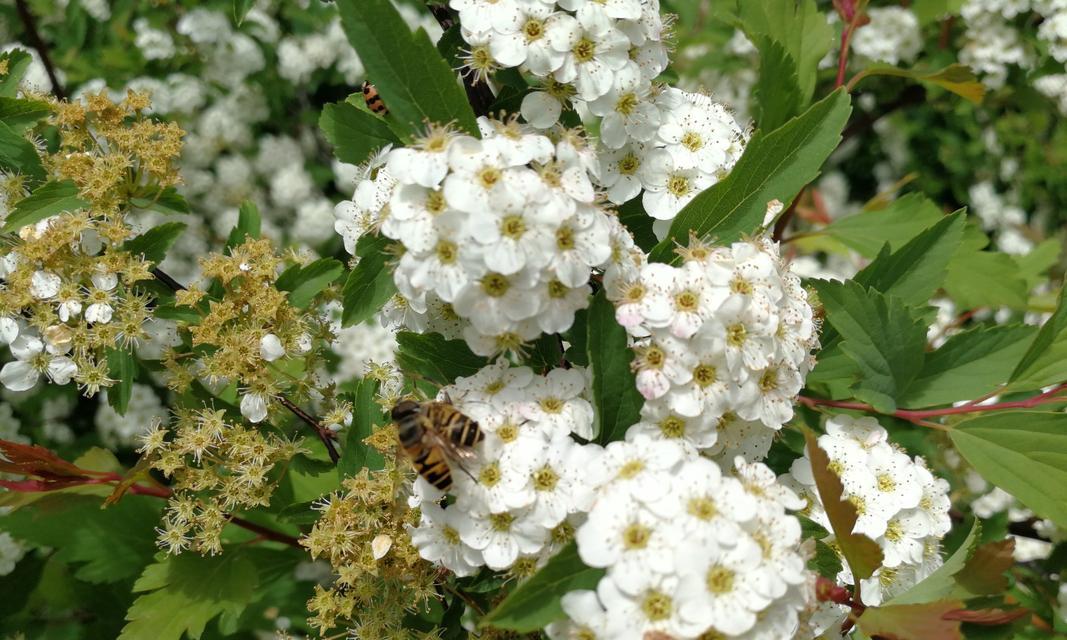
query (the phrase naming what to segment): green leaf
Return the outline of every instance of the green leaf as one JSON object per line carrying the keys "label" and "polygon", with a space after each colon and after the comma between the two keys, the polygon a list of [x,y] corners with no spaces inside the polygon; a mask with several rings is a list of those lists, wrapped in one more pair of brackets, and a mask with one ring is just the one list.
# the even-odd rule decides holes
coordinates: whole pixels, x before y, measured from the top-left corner
{"label": "green leaf", "polygon": [[885,247],[877,258],[855,276],[856,282],[888,295],[896,296],[909,305],[925,305],[942,284],[949,262],[956,253],[964,237],[965,216],[961,211],[942,218],[933,226],[911,240],[896,251],[890,253]]}
{"label": "green leaf", "polygon": [[341,276],[344,271],[344,265],[335,259],[329,258],[321,258],[301,268],[289,269],[280,276],[276,283],[277,289],[291,292],[288,297],[291,304],[298,309],[306,309],[317,295]]}
{"label": "green leaf", "polygon": [[921,2],[914,3],[910,8],[915,14],[921,25],[925,25],[947,16],[957,13],[964,4],[966,0],[924,0]]}
{"label": "green leaf", "polygon": [[135,576],[150,562],[156,551],[154,529],[158,525],[160,509],[163,503],[154,498],[142,496],[126,496],[122,501],[107,509],[101,509],[101,498],[67,493],[47,495],[31,504],[11,512],[0,518],[0,529],[32,547],[56,547],[60,561],[79,565],[74,574],[78,579],[93,583],[119,582]]}
{"label": "green leaf", "polygon": [[588,313],[587,328],[587,350],[591,375],[591,394],[596,413],[597,441],[603,444],[622,439],[627,429],[640,420],[640,409],[644,401],[636,387],[635,376],[630,366],[633,355],[628,347],[626,330],[615,320],[615,308],[602,291],[594,297]]}
{"label": "green leaf", "polygon": [[375,398],[378,388],[378,382],[365,377],[357,383],[353,401],[353,423],[345,430],[342,454],[337,466],[338,478],[343,479],[355,475],[361,468],[380,469],[384,467],[384,460],[379,452],[362,441],[372,434],[375,427],[385,423],[386,419]]}
{"label": "green leaf", "polygon": [[853,532],[857,519],[856,507],[843,498],[844,489],[839,478],[829,469],[830,459],[818,444],[815,434],[806,428],[805,433],[806,446],[819,496],[835,536],[837,545],[855,577],[861,580],[869,577],[882,565],[883,555],[877,543],[868,537]]}
{"label": "green leaf", "polygon": [[245,201],[239,208],[238,220],[236,225],[231,231],[226,242],[226,248],[231,249],[245,242],[246,238],[255,239],[259,239],[261,232],[261,216],[257,206],[250,201]]}
{"label": "green leaf", "polygon": [[20,49],[14,49],[8,52],[0,53],[0,63],[7,61],[7,73],[0,77],[0,97],[14,98],[17,94],[20,82],[32,61],[32,57],[27,51]]}
{"label": "green leaf", "polygon": [[346,327],[361,323],[373,317],[396,292],[396,286],[391,272],[387,265],[390,258],[387,249],[392,241],[381,235],[364,235],[357,242],[356,253],[360,258],[358,264],[351,272],[345,284],[342,295],[343,304],[342,325]]}
{"label": "green leaf", "polygon": [[823,577],[834,581],[843,568],[843,564],[841,558],[837,552],[826,543],[821,540],[815,540],[815,553],[808,561],[808,568]]}
{"label": "green leaf", "polygon": [[883,64],[876,64],[868,67],[849,83],[852,87],[862,78],[875,75],[902,77],[922,83],[935,85],[962,97],[975,104],[982,103],[986,89],[985,85],[979,82],[970,68],[960,64],[953,64],[933,72],[914,69],[905,69]]}
{"label": "green leaf", "polygon": [[961,309],[973,309],[981,307],[998,307],[1005,306],[1017,309],[1027,309],[1027,288],[1025,282],[1020,275],[1018,265],[1011,256],[1002,253],[987,251],[966,251],[961,249],[949,265],[944,284],[945,290]]}
{"label": "green leaf", "polygon": [[48,103],[40,100],[20,99],[0,96],[0,122],[4,122],[17,130],[22,130],[33,125],[51,113],[51,108]]}
{"label": "green leaf", "polygon": [[131,352],[125,349],[107,349],[108,376],[117,382],[106,390],[109,405],[120,415],[125,415],[132,392],[132,387],[136,376],[137,368],[136,362]]}
{"label": "green leaf", "polygon": [[980,539],[981,526],[978,520],[974,520],[964,541],[944,563],[930,575],[904,592],[893,598],[887,604],[893,605],[916,604],[938,600],[949,596],[957,586],[954,577],[964,568],[974,552]]}
{"label": "green leaf", "polygon": [[806,112],[770,133],[757,132],[749,142],[745,152],[727,177],[700,194],[679,213],[672,223],[669,235],[653,249],[650,259],[662,262],[670,261],[677,242],[686,242],[691,230],[701,237],[714,236],[718,242],[727,243],[756,230],[765,218],[768,203],[776,199],[784,203],[790,202],[799,191],[818,175],[821,165],[836,147],[851,110],[849,95],[842,90],[838,90],[809,108]]}
{"label": "green leaf", "polygon": [[326,138],[334,148],[334,152],[337,158],[344,162],[358,165],[363,163],[375,151],[389,144],[398,144],[399,140],[382,119],[345,102],[325,105],[319,120],[319,126]]}
{"label": "green leaf", "polygon": [[130,203],[139,208],[153,210],[166,215],[182,215],[190,213],[191,209],[185,198],[173,187],[167,187],[161,190],[156,189],[145,195],[130,198]]}
{"label": "green leaf", "polygon": [[398,332],[397,337],[397,363],[407,374],[415,373],[431,383],[441,386],[453,383],[457,377],[471,376],[489,363],[485,358],[473,354],[463,340],[447,340],[438,333],[419,334],[410,332]]}
{"label": "green leaf", "polygon": [[959,423],[948,433],[959,452],[983,478],[1016,497],[1025,505],[1040,516],[1052,520],[1061,527],[1067,527],[1067,493],[1063,489],[1067,484],[1067,414],[1020,411],[991,413]]}
{"label": "green leaf", "polygon": [[349,41],[360,57],[368,77],[375,85],[390,111],[390,118],[408,138],[422,130],[427,122],[442,124],[454,122],[464,131],[476,137],[479,133],[474,115],[454,72],[440,55],[424,31],[411,32],[398,11],[389,0],[338,0],[337,4],[343,28]]}
{"label": "green leaf", "polygon": [[126,618],[129,622],[123,629],[118,640],[179,640],[186,635],[195,640],[201,637],[208,622],[220,615],[232,619],[238,618],[255,596],[255,588],[259,579],[256,565],[239,548],[218,556],[203,556],[193,553],[165,556],[158,562],[147,567],[134,586],[134,592],[141,594],[128,611]]}
{"label": "green leaf", "polygon": [[78,188],[72,181],[67,180],[59,182],[53,181],[44,184],[35,189],[30,195],[17,202],[7,218],[2,231],[7,232],[15,231],[24,226],[33,224],[51,216],[88,207],[89,203],[80,198]]}
{"label": "green leaf", "polygon": [[802,105],[796,62],[780,43],[766,36],[760,36],[754,41],[760,55],[760,68],[757,82],[754,89],[758,107],[755,120],[761,130],[770,131],[778,128],[799,112]]}
{"label": "green leaf", "polygon": [[560,604],[561,597],[572,590],[595,589],[605,570],[589,568],[583,564],[578,554],[576,544],[572,541],[546,563],[543,568],[520,585],[482,619],[480,625],[525,633],[534,632],[565,616]]}
{"label": "green leaf", "polygon": [[818,64],[833,44],[834,32],[826,17],[818,8],[814,0],[729,0],[719,9],[727,11],[735,25],[743,29],[755,44],[761,35],[778,43],[795,62],[801,104],[807,104],[812,97],[815,86]]}
{"label": "green leaf", "polygon": [[140,235],[126,241],[123,245],[123,250],[135,255],[143,256],[145,260],[157,264],[161,263],[165,258],[167,252],[185,229],[187,225],[179,222],[170,222],[159,225]]}
{"label": "green leaf", "polygon": [[896,400],[902,397],[923,366],[926,337],[926,324],[914,317],[900,299],[867,289],[856,282],[840,282],[814,281],[814,285],[826,310],[827,320],[842,337],[841,349],[858,365],[862,374],[854,387],[856,397],[871,404],[880,412],[891,413],[896,409]]}
{"label": "green leaf", "polygon": [[31,187],[45,179],[46,174],[35,146],[5,122],[0,122],[0,169],[12,173],[21,173],[32,179]]}
{"label": "green leaf", "polygon": [[1036,389],[1049,385],[1067,381],[1067,303],[1063,289],[1061,289],[1056,309],[1052,315],[1043,325],[1009,378],[1009,389],[1016,391]]}
{"label": "green leaf", "polygon": [[996,325],[975,328],[952,336],[937,350],[927,355],[922,369],[900,402],[910,408],[926,407],[979,398],[995,390],[1008,378],[1030,343],[1036,331],[1034,327],[1023,325]]}
{"label": "green leaf", "polygon": [[901,197],[882,209],[868,210],[836,220],[821,232],[832,237],[848,247],[868,258],[875,258],[887,242],[891,251],[895,251],[926,229],[935,224],[944,217],[941,210],[925,196],[913,193]]}
{"label": "green leaf", "polygon": [[1019,268],[1019,276],[1026,281],[1026,291],[1031,290],[1043,281],[1045,273],[1058,262],[1061,250],[1060,240],[1056,238],[1048,238],[1025,254],[1012,256]]}
{"label": "green leaf", "polygon": [[247,14],[255,4],[255,0],[233,0],[233,15],[235,23],[238,27],[242,24]]}

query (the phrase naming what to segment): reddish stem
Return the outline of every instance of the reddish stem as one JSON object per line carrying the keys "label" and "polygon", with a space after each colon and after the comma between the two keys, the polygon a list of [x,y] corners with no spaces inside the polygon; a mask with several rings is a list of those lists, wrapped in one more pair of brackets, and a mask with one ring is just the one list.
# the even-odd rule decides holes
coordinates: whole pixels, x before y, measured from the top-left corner
{"label": "reddish stem", "polygon": [[855,27],[854,23],[850,22],[844,29],[842,33],[842,40],[839,54],[838,69],[837,75],[835,83],[835,88],[843,86],[847,67],[851,37],[853,31]]}
{"label": "reddish stem", "polygon": [[[1067,389],[1067,383],[1061,383],[1048,391],[1024,400],[1003,402],[986,405],[979,405],[974,401],[961,406],[937,409],[919,410],[898,409],[889,415],[932,428],[935,423],[930,423],[926,419],[952,415],[1015,409],[1027,409],[1054,402],[1067,402],[1067,397],[1058,394]],[[799,396],[797,401],[809,407],[824,406],[862,411],[870,413],[881,413],[868,404],[851,401],[839,401]]]}
{"label": "reddish stem", "polygon": [[[118,484],[123,478],[117,473],[108,473],[97,478],[83,477],[70,477],[58,482],[49,482],[29,479],[18,481],[0,480],[0,486],[12,491],[23,493],[48,492],[72,486],[105,485]],[[268,528],[233,515],[227,515],[229,523],[257,534],[264,539],[281,543],[296,548],[303,548],[297,538]],[[129,493],[136,495],[143,495],[166,499],[172,496],[173,492],[168,487],[134,484],[128,488]]]}

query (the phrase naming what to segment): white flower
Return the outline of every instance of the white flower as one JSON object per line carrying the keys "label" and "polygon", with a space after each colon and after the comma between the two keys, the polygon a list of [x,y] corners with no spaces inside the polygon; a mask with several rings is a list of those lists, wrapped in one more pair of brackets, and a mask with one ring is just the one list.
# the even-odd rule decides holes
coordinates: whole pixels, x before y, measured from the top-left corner
{"label": "white flower", "polygon": [[685,449],[675,441],[653,440],[646,436],[636,435],[632,440],[612,442],[605,447],[604,454],[590,465],[589,481],[599,487],[610,487],[613,494],[627,494],[654,509],[664,509],[668,512],[673,508],[662,500],[670,490],[669,479],[672,471],[685,455]]}
{"label": "white flower", "polygon": [[607,189],[608,200],[616,204],[624,204],[640,194],[643,187],[641,167],[648,153],[648,148],[641,144],[632,142],[617,149],[601,149],[598,155],[600,160],[600,184]]}
{"label": "white flower", "polygon": [[457,508],[444,509],[431,502],[424,502],[419,505],[421,516],[419,527],[406,526],[407,530],[411,537],[411,542],[418,550],[421,557],[430,562],[440,565],[450,570],[460,577],[473,575],[484,563],[480,552],[462,543],[458,528],[458,521],[463,519]]}
{"label": "white flower", "polygon": [[12,341],[9,347],[16,360],[6,363],[0,371],[0,382],[10,391],[25,391],[33,387],[37,382],[41,373],[45,374],[54,384],[66,385],[77,372],[77,365],[68,357],[62,354],[66,351],[58,349],[51,344],[47,345],[38,337],[23,333]]}
{"label": "white flower", "polygon": [[866,13],[870,20],[868,24],[855,31],[852,41],[853,50],[859,55],[874,61],[895,65],[901,62],[908,63],[913,62],[922,49],[922,36],[918,19],[913,11],[908,8],[897,6],[869,8]]}
{"label": "white flower", "polygon": [[268,333],[261,338],[259,346],[260,350],[260,357],[267,362],[272,362],[285,356],[285,350],[278,336],[272,333]]}
{"label": "white flower", "polygon": [[[522,466],[527,473],[522,486],[513,488],[516,493],[527,493],[533,497],[531,518],[542,527],[551,528],[559,525],[569,514],[588,511],[593,499],[592,487],[586,481],[586,468],[594,453],[594,448],[580,445],[567,436],[557,436],[527,456],[523,456],[521,450],[527,447],[515,447],[503,455],[502,462],[505,466]],[[527,458],[520,462],[516,457]],[[513,451],[517,455],[509,456]]]}
{"label": "white flower", "polygon": [[606,611],[601,605],[595,591],[579,590],[566,593],[561,599],[560,604],[569,621],[554,623],[545,629],[548,636],[553,640],[609,640],[609,619]]}
{"label": "white flower", "polygon": [[450,6],[459,12],[461,24],[468,30],[480,32],[485,32],[495,28],[502,30],[520,19],[521,13],[518,0],[450,0]]}
{"label": "white flower", "polygon": [[630,63],[629,54],[630,41],[622,32],[615,28],[609,20],[593,11],[580,11],[576,17],[561,15],[546,25],[548,39],[554,49],[565,54],[564,62],[554,73],[555,79],[561,82],[573,83],[580,98],[589,101],[597,99],[607,93],[613,86],[615,73],[622,70]]}
{"label": "white flower", "polygon": [[535,378],[526,391],[527,400],[520,405],[522,414],[527,419],[535,422],[551,436],[574,433],[580,437],[587,439],[593,438],[593,408],[582,396],[586,389],[586,379],[580,369],[571,369],[553,369],[546,376]]}
{"label": "white flower", "polygon": [[494,32],[489,44],[493,58],[506,67],[515,67],[525,64],[529,71],[538,76],[545,76],[557,70],[563,63],[564,53],[553,48],[547,37],[547,29],[550,22],[563,15],[553,11],[553,5],[539,0],[519,0],[515,11],[508,14],[509,22],[502,21],[495,26]]}
{"label": "white flower", "polygon": [[402,182],[411,183],[427,188],[433,188],[441,183],[448,171],[448,154],[451,142],[457,136],[448,129],[431,125],[426,136],[416,140],[413,146],[396,149],[388,155],[386,168],[393,177]]}
{"label": "white flower", "polygon": [[556,248],[550,266],[562,283],[570,287],[577,287],[588,282],[590,268],[601,265],[610,258],[611,252],[608,229],[600,212],[592,206],[578,205],[577,214],[562,222],[555,230]]}
{"label": "white flower", "polygon": [[48,271],[38,270],[33,273],[31,277],[30,292],[33,297],[40,300],[49,299],[57,295],[61,286],[62,282],[61,278],[57,275]]}
{"label": "white flower", "polygon": [[476,282],[470,283],[458,292],[453,303],[454,310],[463,317],[469,318],[475,329],[484,334],[493,335],[506,332],[516,322],[534,317],[540,309],[540,299],[534,292],[537,282],[536,272],[528,269],[509,275],[493,272],[486,273]]}
{"label": "white flower", "polygon": [[673,157],[666,150],[658,149],[647,156],[641,167],[642,180],[646,188],[642,198],[642,202],[647,213],[657,220],[670,220],[702,191],[716,182],[713,177],[701,171],[696,167],[684,168],[677,165]]}
{"label": "white flower", "polygon": [[616,74],[615,83],[609,92],[589,103],[589,109],[594,115],[601,116],[600,135],[601,142],[609,148],[618,149],[626,145],[629,141],[644,143],[651,141],[656,135],[661,123],[661,116],[658,106],[650,100],[651,84],[643,78],[637,68],[628,67]]}
{"label": "white flower", "polygon": [[242,395],[240,403],[240,410],[242,415],[252,423],[258,423],[266,419],[268,413],[267,396],[262,393],[253,393],[249,392]]}
{"label": "white flower", "polygon": [[618,640],[643,640],[650,637],[649,632],[660,632],[672,636],[689,636],[689,629],[682,618],[680,610],[682,593],[679,578],[669,573],[646,572],[636,575],[632,590],[625,592],[611,579],[601,579],[597,589],[597,594],[608,613],[609,637]]}
{"label": "white flower", "polygon": [[11,343],[18,337],[20,329],[18,321],[9,316],[0,316],[0,345],[7,345]]}
{"label": "white flower", "polygon": [[680,587],[680,616],[694,631],[713,627],[721,633],[734,636],[749,630],[756,622],[756,614],[770,604],[771,599],[763,595],[771,570],[767,567],[761,567],[761,549],[749,536],[741,535],[731,544],[719,544],[701,539],[698,544],[687,545],[678,552],[678,572],[683,574]]}
{"label": "white flower", "polygon": [[718,436],[715,420],[711,415],[704,413],[691,417],[672,411],[665,401],[661,399],[644,403],[641,411],[642,421],[631,426],[626,433],[627,440],[640,434],[655,439],[678,440],[699,449],[705,449],[715,444]]}
{"label": "white flower", "polygon": [[462,542],[481,552],[487,567],[496,570],[502,570],[511,566],[520,554],[533,554],[541,550],[547,540],[548,532],[533,521],[528,510],[514,514],[510,512],[494,513],[474,513],[458,522],[457,527]]}

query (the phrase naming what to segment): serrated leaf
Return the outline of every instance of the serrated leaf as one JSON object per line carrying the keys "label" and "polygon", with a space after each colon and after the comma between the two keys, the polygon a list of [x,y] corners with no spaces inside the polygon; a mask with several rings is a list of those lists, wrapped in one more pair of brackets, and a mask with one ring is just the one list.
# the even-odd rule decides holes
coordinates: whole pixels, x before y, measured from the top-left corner
{"label": "serrated leaf", "polygon": [[1039,331],[1012,373],[1009,380],[1009,389],[1016,391],[1035,389],[1067,380],[1067,302],[1063,288],[1061,289],[1056,309]]}
{"label": "serrated leaf", "polygon": [[17,94],[20,82],[32,62],[32,57],[27,51],[20,49],[14,49],[7,52],[0,53],[0,62],[7,61],[7,73],[0,77],[0,97],[14,98]]}
{"label": "serrated leaf", "polygon": [[344,102],[325,105],[319,120],[319,126],[326,138],[333,147],[336,157],[344,162],[358,165],[363,163],[375,151],[389,144],[398,144],[399,140],[382,119]]}
{"label": "serrated leaf", "polygon": [[168,215],[182,215],[190,213],[191,209],[185,198],[172,186],[136,197],[130,199],[131,204],[139,208],[151,210]]}
{"label": "serrated leaf", "polygon": [[800,111],[802,104],[802,98],[799,85],[797,63],[780,43],[765,35],[761,35],[755,39],[754,43],[760,55],[760,67],[757,82],[753,91],[758,107],[755,121],[761,130],[770,131],[781,126]]}
{"label": "serrated leaf", "polygon": [[942,601],[919,604],[895,605],[867,608],[859,618],[856,623],[869,637],[890,640],[964,640],[960,630],[960,621],[944,617],[951,613],[963,610],[963,602],[956,600],[942,600]]}
{"label": "serrated leaf", "polygon": [[831,525],[837,544],[856,579],[861,580],[868,578],[881,566],[883,558],[882,551],[876,542],[864,535],[853,533],[857,518],[856,508],[850,503],[842,498],[844,490],[840,480],[829,468],[829,458],[819,445],[814,434],[806,430],[805,435],[808,453],[819,496]]}
{"label": "serrated leaf", "polygon": [[185,229],[187,225],[179,222],[172,222],[162,224],[151,229],[140,235],[130,239],[123,244],[122,249],[134,255],[143,256],[145,260],[157,264],[161,263],[165,258],[167,252]]}
{"label": "serrated leaf", "polygon": [[226,242],[226,248],[231,249],[243,243],[246,238],[259,239],[261,232],[261,216],[257,206],[253,203],[249,201],[245,201],[239,208],[238,219],[237,223],[230,233]]}
{"label": "serrated leaf", "polygon": [[942,285],[949,263],[959,248],[964,236],[965,217],[962,211],[942,218],[934,225],[902,246],[899,250],[890,252],[884,248],[877,258],[855,276],[856,282],[886,294],[896,296],[909,305],[924,305]]}
{"label": "serrated leaf", "polygon": [[1019,268],[1019,276],[1026,281],[1026,290],[1028,291],[1040,284],[1046,272],[1058,262],[1062,247],[1059,238],[1048,238],[1025,254],[1012,256]]}
{"label": "serrated leaf", "polygon": [[118,640],[179,640],[186,635],[194,640],[200,639],[209,621],[219,616],[238,617],[253,599],[258,581],[257,566],[238,548],[218,556],[207,557],[192,553],[164,556],[162,560],[147,567],[134,586],[134,592],[141,594],[127,612],[126,618],[129,622],[123,629]]}
{"label": "serrated leaf", "polygon": [[850,97],[842,90],[837,90],[783,126],[769,133],[757,132],[749,142],[744,153],[727,177],[694,198],[674,219],[668,236],[653,249],[650,259],[661,262],[671,261],[676,242],[686,242],[691,230],[700,236],[712,236],[722,243],[728,243],[756,230],[763,222],[769,202],[776,199],[784,203],[790,202],[799,191],[818,175],[821,165],[837,146],[844,126],[851,112]]}
{"label": "serrated leaf", "polygon": [[615,320],[615,308],[601,291],[594,297],[589,309],[587,319],[587,341],[586,345],[592,379],[590,388],[596,417],[597,442],[602,444],[623,439],[626,430],[640,420],[640,409],[644,402],[636,387],[635,376],[630,366],[634,355],[628,347],[626,330]]}
{"label": "serrated leaf", "polygon": [[396,287],[392,274],[387,266],[390,257],[386,250],[392,241],[383,236],[365,235],[357,242],[356,253],[360,258],[359,263],[351,272],[345,284],[342,295],[343,306],[342,325],[346,327],[361,323],[373,317],[396,292]]}
{"label": "serrated leaf", "polygon": [[317,295],[341,276],[344,271],[344,265],[335,259],[329,258],[322,258],[292,272],[288,270],[278,278],[276,285],[279,290],[288,291],[290,304],[299,309],[306,309]]}
{"label": "serrated leaf", "polygon": [[109,348],[107,352],[108,376],[117,382],[107,389],[107,397],[109,405],[120,415],[125,415],[132,393],[132,387],[138,369],[135,360],[130,350]]}
{"label": "serrated leaf", "polygon": [[920,408],[979,398],[995,390],[1008,378],[1030,343],[1037,330],[1033,327],[1025,325],[996,325],[975,328],[952,336],[937,350],[927,354],[923,367],[899,403],[910,408]]}
{"label": "serrated leaf", "polygon": [[472,375],[489,363],[485,358],[473,354],[463,340],[447,340],[438,333],[420,334],[409,332],[398,332],[397,337],[397,363],[407,373],[415,373],[431,383],[442,386],[453,383],[457,377],[464,377]]}
{"label": "serrated leaf", "polygon": [[156,551],[154,529],[158,525],[160,508],[164,505],[158,499],[142,496],[130,496],[106,510],[101,510],[101,498],[74,494],[51,494],[43,497],[32,504],[7,514],[0,521],[0,529],[33,547],[52,547],[58,549],[59,560],[77,565],[74,574],[78,579],[93,583],[119,582],[137,575],[150,562]]}
{"label": "serrated leaf", "polygon": [[868,258],[875,258],[883,247],[888,242],[890,251],[895,251],[943,218],[941,210],[927,198],[920,194],[907,194],[892,202],[885,208],[865,211],[836,220],[821,231]]}
{"label": "serrated leaf", "polygon": [[836,580],[838,575],[844,567],[841,558],[836,551],[827,544],[820,540],[815,540],[815,554],[809,559],[807,564],[808,568],[820,576],[832,580]]}
{"label": "serrated leaf", "polygon": [[901,300],[864,287],[856,282],[814,281],[814,285],[825,308],[827,320],[844,340],[839,346],[858,366],[862,374],[853,387],[856,397],[871,404],[880,412],[891,413],[896,409],[897,399],[904,396],[909,386],[922,368],[926,343],[926,325],[919,319],[915,318]]}
{"label": "serrated leaf", "polygon": [[344,431],[344,444],[341,457],[337,465],[337,472],[340,479],[356,475],[361,468],[380,469],[384,466],[384,460],[379,452],[362,441],[372,434],[375,427],[386,422],[385,415],[375,400],[379,384],[370,378],[363,378],[357,384],[353,402],[353,423]]}
{"label": "serrated leaf", "polygon": [[547,562],[543,568],[520,585],[482,619],[480,625],[525,633],[534,632],[555,621],[565,617],[560,602],[561,597],[572,590],[595,589],[605,570],[590,568],[584,565],[578,555],[576,543],[571,542]]}
{"label": "serrated leaf", "polygon": [[1,231],[8,232],[15,231],[24,226],[33,224],[51,216],[88,207],[89,203],[79,197],[78,187],[72,181],[67,180],[59,182],[55,181],[46,183],[38,187],[28,196],[18,201],[8,216]]}
{"label": "serrated leaf", "polygon": [[406,136],[410,137],[423,129],[426,121],[441,124],[454,123],[471,135],[479,135],[474,115],[454,72],[443,59],[422,29],[412,33],[397,10],[389,0],[338,0],[337,4],[344,31],[366,69],[367,76],[375,85],[390,111],[390,118]]}
{"label": "serrated leaf", "polygon": [[51,113],[51,108],[48,103],[40,100],[23,99],[0,96],[0,122],[4,122],[17,130],[22,130],[33,125]]}
{"label": "serrated leaf", "polygon": [[4,122],[0,122],[0,169],[10,173],[20,173],[27,176],[32,180],[30,186],[34,186],[45,179],[46,174],[36,149],[33,144]]}
{"label": "serrated leaf", "polygon": [[1027,292],[1026,283],[1020,275],[1018,264],[1007,254],[989,251],[962,251],[950,261],[944,282],[945,290],[961,309],[974,309],[982,307],[1007,307],[1026,310],[1027,306]]}
{"label": "serrated leaf", "polygon": [[981,533],[981,526],[979,520],[974,520],[967,535],[962,543],[951,556],[946,559],[942,565],[924,579],[904,592],[891,599],[887,604],[895,605],[916,604],[935,601],[950,596],[956,587],[955,576],[964,568],[976,549]]}
{"label": "serrated leaf", "polygon": [[797,79],[801,104],[807,104],[814,91],[818,64],[830,49],[834,38],[834,31],[814,0],[763,0],[756,2],[749,0],[730,0],[721,4],[720,11],[725,10],[734,24],[744,30],[751,41],[756,42],[761,35],[778,42],[795,62],[797,67]]}
{"label": "serrated leaf", "polygon": [[950,437],[959,452],[983,478],[1019,499],[1027,507],[1042,517],[1050,519],[1062,527],[1067,527],[1067,494],[1062,489],[1067,486],[1067,414],[1019,411],[991,413],[958,423],[949,432]]}
{"label": "serrated leaf", "polygon": [[[981,103],[985,95],[986,87],[975,76],[973,72],[969,67],[959,64],[953,64],[936,71],[927,71],[916,69],[905,69],[883,64],[874,64],[866,68],[861,72],[863,77],[877,75],[900,77],[927,84],[935,85],[962,97],[975,104]],[[849,84],[856,84],[858,79]]]}

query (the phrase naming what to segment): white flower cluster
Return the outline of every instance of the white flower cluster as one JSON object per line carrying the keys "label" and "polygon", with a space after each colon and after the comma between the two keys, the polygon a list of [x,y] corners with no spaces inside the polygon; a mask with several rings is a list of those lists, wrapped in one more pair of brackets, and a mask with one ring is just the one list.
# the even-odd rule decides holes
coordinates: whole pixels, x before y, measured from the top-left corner
{"label": "white flower cluster", "polygon": [[166,424],[170,416],[152,387],[134,382],[126,413],[120,416],[108,403],[101,402],[96,412],[95,419],[96,427],[103,443],[111,448],[135,448],[140,441],[142,435],[157,423]]}
{"label": "white flower cluster", "polygon": [[983,76],[983,82],[992,88],[1001,88],[1006,81],[1011,65],[1027,69],[1033,65],[1033,54],[1026,45],[1020,32],[1010,21],[1031,9],[1031,0],[968,0],[960,10],[966,24],[964,42],[959,55],[960,62],[970,67]]}
{"label": "white flower cluster", "polygon": [[777,483],[774,473],[760,463],[748,464],[738,457],[736,472],[724,475],[719,466],[675,443],[638,438],[631,442],[612,442],[590,468],[589,478],[596,488],[596,500],[586,522],[577,529],[578,550],[584,564],[608,570],[594,591],[576,591],[565,595],[561,604],[571,620],[548,627],[549,637],[625,640],[664,637],[679,639],[714,637],[749,638],[790,638],[798,630],[798,613],[808,604],[809,576],[800,552],[801,528],[797,519],[785,511],[803,506],[796,494]]}
{"label": "white flower cluster", "polygon": [[576,311],[588,305],[592,269],[605,264],[612,256],[613,236],[627,233],[616,220],[596,203],[596,194],[589,176],[592,158],[583,138],[564,130],[556,142],[513,121],[505,123],[481,118],[482,140],[435,126],[412,147],[393,150],[384,155],[384,165],[357,187],[353,201],[344,201],[336,206],[336,228],[351,253],[359,236],[371,227],[379,227],[382,234],[400,242],[404,250],[393,276],[404,301],[406,326],[422,329],[428,324],[427,314],[463,319],[463,336],[476,354],[489,355],[516,348],[542,333],[560,333],[571,326]]}
{"label": "white flower cluster", "polygon": [[511,368],[503,359],[468,378],[461,378],[444,391],[468,417],[477,420],[485,435],[474,461],[452,465],[454,503],[444,508],[439,504],[444,495],[419,477],[411,505],[421,508],[421,524],[408,530],[422,557],[448,568],[460,576],[472,575],[481,565],[496,570],[510,569],[523,557],[537,562],[554,554],[573,534],[572,520],[589,509],[593,494],[587,476],[590,463],[600,452],[598,445],[581,445],[571,438],[572,433],[588,439],[593,433],[593,409],[583,396],[587,388],[584,372],[578,369],[557,369],[538,377],[528,368]]}
{"label": "white flower cluster", "polygon": [[918,18],[910,9],[898,6],[870,8],[867,12],[870,22],[856,31],[852,40],[852,49],[859,55],[872,61],[894,65],[913,62],[922,48],[922,40]]}
{"label": "white flower cluster", "polygon": [[[878,605],[919,582],[941,565],[940,540],[950,529],[948,482],[931,474],[921,457],[912,458],[888,442],[888,432],[872,417],[854,418],[842,415],[831,418],[826,425],[826,434],[819,437],[818,442],[830,460],[830,468],[840,479],[844,490],[843,497],[855,506],[858,518],[853,531],[875,540],[884,554],[883,566],[870,578],[860,581],[864,602],[869,605]],[[790,475],[783,477],[783,481],[796,487],[808,499],[808,506],[802,513],[829,530],[830,524],[818,496],[809,456],[793,462]],[[853,577],[846,566],[837,578],[852,585]]]}
{"label": "white flower cluster", "polygon": [[1019,199],[1014,193],[999,193],[993,181],[986,180],[974,183],[968,190],[972,208],[979,218],[984,228],[996,233],[996,245],[999,250],[1015,255],[1025,255],[1033,249],[1034,242],[1027,233],[1027,216],[1025,211],[1014,202]]}
{"label": "white flower cluster", "polygon": [[1067,2],[1053,0],[1046,3],[1047,7],[1043,12],[1044,20],[1038,28],[1038,38],[1048,43],[1049,54],[1058,62],[1067,64]]}
{"label": "white flower cluster", "polygon": [[558,123],[566,106],[600,119],[599,182],[616,205],[627,202],[646,190],[642,201],[647,212],[658,220],[669,220],[698,193],[725,176],[743,149],[745,136],[732,115],[723,106],[702,95],[663,88],[653,83],[668,65],[665,27],[657,0],[451,0],[451,6],[459,11],[463,37],[471,48],[468,67],[482,77],[499,68],[517,68],[541,79],[544,88],[526,95],[521,106],[522,116],[534,127],[547,130]]}
{"label": "white flower cluster", "polygon": [[623,275],[613,268],[605,279],[608,295],[616,307],[616,319],[635,339],[637,388],[647,401],[642,411],[643,421],[630,429],[631,433],[644,433],[656,439],[680,439],[695,448],[729,461],[738,453],[753,461],[765,455],[776,430],[793,416],[793,401],[812,365],[811,351],[817,344],[817,327],[805,288],[780,257],[777,244],[763,237],[725,247],[711,247],[694,238],[681,253],[685,260],[680,268],[660,263],[646,264]]}

